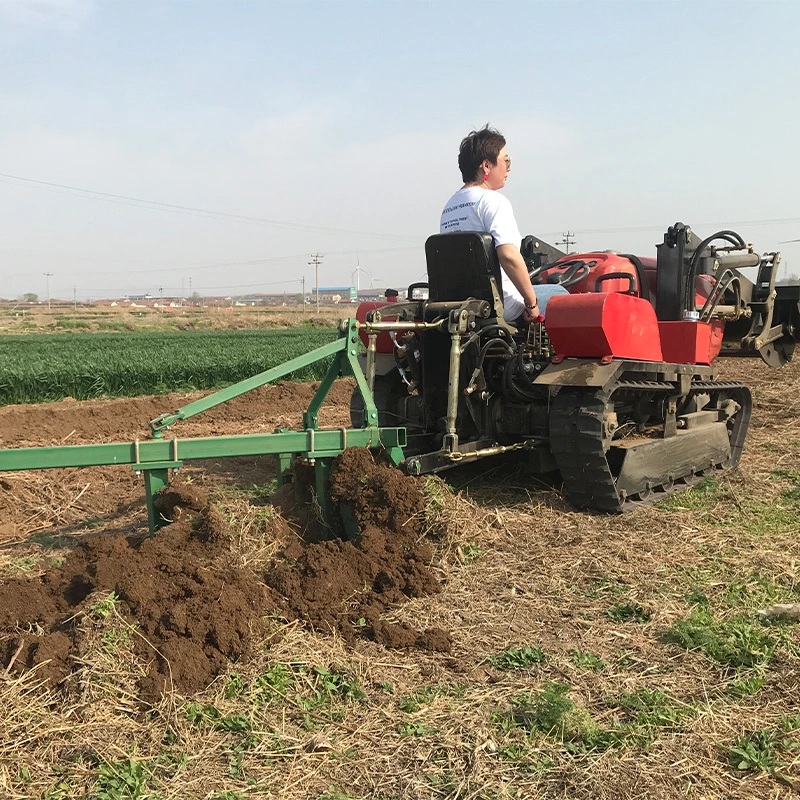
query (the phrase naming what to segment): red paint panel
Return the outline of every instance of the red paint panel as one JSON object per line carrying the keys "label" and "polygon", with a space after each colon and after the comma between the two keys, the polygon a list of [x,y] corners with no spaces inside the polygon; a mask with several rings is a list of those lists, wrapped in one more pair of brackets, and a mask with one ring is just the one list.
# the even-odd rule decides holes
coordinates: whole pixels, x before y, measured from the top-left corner
{"label": "red paint panel", "polygon": [[557,355],[564,357],[602,358],[608,356],[649,361],[663,362],[658,323],[653,306],[645,300],[625,294],[603,292],[599,293],[554,296],[548,302],[545,327]]}
{"label": "red paint panel", "polygon": [[724,330],[724,322],[720,320],[714,320],[710,323],[689,321],[663,321],[659,323],[664,360],[671,363],[685,363],[710,365],[720,352]]}
{"label": "red paint panel", "polygon": [[[356,311],[356,319],[362,323],[366,321],[366,316],[369,311],[389,305],[391,303],[376,301],[366,301],[359,304]],[[376,351],[379,353],[386,353],[390,354],[394,352],[394,346],[389,333],[385,331],[378,334],[376,345]],[[359,329],[359,335],[365,347],[368,347],[368,336],[365,330]],[[396,317],[387,317],[382,321],[394,321]]]}

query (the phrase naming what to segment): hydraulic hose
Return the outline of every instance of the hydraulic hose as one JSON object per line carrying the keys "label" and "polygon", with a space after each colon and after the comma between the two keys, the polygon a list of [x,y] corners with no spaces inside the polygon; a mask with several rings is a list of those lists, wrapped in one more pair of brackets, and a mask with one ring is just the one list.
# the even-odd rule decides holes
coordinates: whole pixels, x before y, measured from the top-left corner
{"label": "hydraulic hose", "polygon": [[714,311],[719,304],[728,288],[733,284],[735,295],[735,307],[739,308],[741,300],[741,287],[739,279],[730,269],[726,269],[719,278],[705,302],[700,313],[700,319],[706,321],[710,319]]}
{"label": "hydraulic hose", "polygon": [[745,249],[747,245],[739,234],[731,230],[721,230],[704,239],[695,250],[689,265],[686,276],[684,296],[684,309],[690,311],[696,311],[695,285],[697,278],[697,268],[703,252],[710,243],[718,239],[726,241],[735,247]]}

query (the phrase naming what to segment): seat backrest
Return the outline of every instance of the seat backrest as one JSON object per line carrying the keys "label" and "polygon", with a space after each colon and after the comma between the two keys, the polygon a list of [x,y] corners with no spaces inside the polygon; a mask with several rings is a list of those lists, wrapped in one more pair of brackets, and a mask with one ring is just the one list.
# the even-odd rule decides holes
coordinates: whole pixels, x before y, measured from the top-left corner
{"label": "seat backrest", "polygon": [[491,234],[480,232],[469,231],[431,235],[425,245],[430,300],[439,302],[464,300],[471,298],[488,301],[492,309],[492,317],[503,317],[501,269]]}

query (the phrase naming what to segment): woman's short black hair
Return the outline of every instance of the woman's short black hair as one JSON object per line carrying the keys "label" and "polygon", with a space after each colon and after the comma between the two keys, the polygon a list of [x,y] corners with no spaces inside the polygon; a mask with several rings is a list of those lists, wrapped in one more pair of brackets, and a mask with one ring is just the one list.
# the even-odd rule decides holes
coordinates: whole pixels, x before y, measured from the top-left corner
{"label": "woman's short black hair", "polygon": [[506,144],[506,140],[497,130],[492,128],[488,124],[479,130],[470,132],[462,141],[459,150],[458,163],[464,182],[468,183],[476,180],[480,167],[484,160],[488,160],[493,164],[497,163],[498,154]]}

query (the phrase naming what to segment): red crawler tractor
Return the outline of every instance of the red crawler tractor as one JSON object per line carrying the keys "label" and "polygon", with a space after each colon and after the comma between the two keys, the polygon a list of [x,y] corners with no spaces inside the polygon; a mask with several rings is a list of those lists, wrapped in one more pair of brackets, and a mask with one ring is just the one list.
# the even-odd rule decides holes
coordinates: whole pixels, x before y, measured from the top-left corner
{"label": "red crawler tractor", "polygon": [[[521,246],[533,283],[559,283],[570,292],[550,298],[546,319],[518,332],[503,320],[500,267],[489,234],[459,233],[432,236],[426,243],[429,284],[411,285],[406,302],[361,304],[357,313],[367,353],[362,363],[379,415],[378,426],[406,428],[405,469],[416,476],[513,450],[526,450],[534,472],[560,471],[567,498],[577,507],[617,512],[687,487],[709,472],[734,467],[740,459],[752,408],[751,393],[745,384],[717,380],[714,361],[721,352],[760,356],[770,366],[779,367],[789,359],[800,332],[800,286],[775,286],[780,254],[759,255],[737,233],[723,230],[701,241],[685,224],[670,226],[653,259],[612,252],[565,254],[534,237],[526,237]],[[354,427],[369,424],[361,392],[356,389],[350,409]],[[742,268],[756,268],[754,282],[741,273]]]}
{"label": "red crawler tractor", "polygon": [[[314,466],[315,494],[323,519],[352,533],[352,517],[342,508],[339,521],[328,491],[328,473],[335,458],[350,446],[382,449],[393,463],[415,476],[514,451],[525,451],[533,472],[560,471],[566,495],[577,507],[617,512],[688,486],[707,473],[736,466],[741,456],[752,407],[750,390],[741,383],[717,380],[713,362],[721,352],[760,356],[774,368],[789,360],[800,329],[800,286],[775,286],[779,254],[758,255],[735,232],[722,231],[702,241],[681,223],[668,230],[654,260],[616,253],[565,254],[530,236],[522,245],[534,282],[559,283],[569,291],[550,299],[545,320],[518,331],[503,319],[500,268],[490,236],[478,233],[434,235],[426,243],[429,283],[410,286],[406,302],[362,304],[355,319],[341,320],[336,341],[150,421],[151,441],[0,450],[0,471],[126,463],[143,476],[150,529],[164,524],[155,507],[154,496],[186,460],[274,454],[279,482],[291,479],[293,458]],[[324,358],[332,361],[303,418],[303,430],[179,440],[170,429],[175,424]],[[351,404],[352,429],[321,430],[318,411],[335,380],[342,375],[354,376],[357,386]],[[757,269],[755,282],[742,275],[743,268]],[[365,357],[358,355],[358,335],[368,347]]]}

